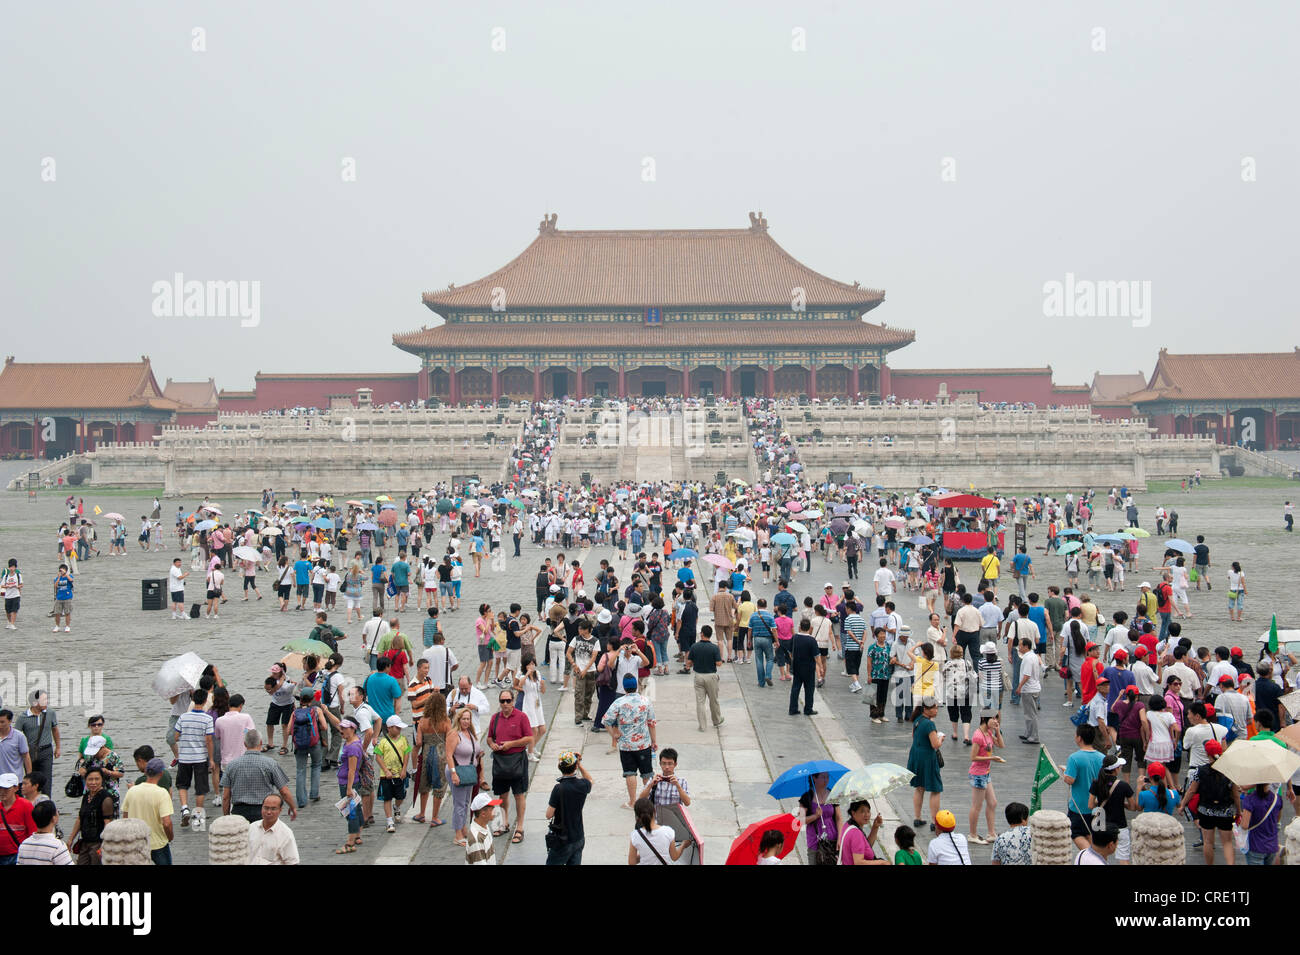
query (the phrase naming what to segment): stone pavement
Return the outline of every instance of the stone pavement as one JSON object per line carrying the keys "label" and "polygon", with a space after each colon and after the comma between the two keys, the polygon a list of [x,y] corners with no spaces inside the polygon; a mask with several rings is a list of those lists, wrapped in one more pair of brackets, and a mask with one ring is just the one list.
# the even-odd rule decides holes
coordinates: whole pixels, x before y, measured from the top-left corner
{"label": "stone pavement", "polygon": [[[83,563],[78,575],[72,634],[50,633],[48,588],[57,568],[53,534],[65,513],[62,493],[42,492],[34,504],[17,492],[0,495],[0,559],[19,556],[27,583],[18,631],[0,631],[0,694],[11,708],[42,675],[54,673],[64,746],[54,771],[55,800],[66,815],[75,808],[61,793],[89,714],[105,712],[108,732],[125,758],[142,742],[164,752],[168,705],[150,690],[151,677],[163,659],[191,649],[218,666],[231,689],[248,697],[247,709],[261,725],[266,711],[262,680],[284,642],[309,632],[311,613],[277,612],[266,574],[258,580],[266,599],[242,604],[236,582],[218,620],[173,621],[167,612],[140,611],[140,578],[164,576],[176,548],[145,554],[129,538],[127,557],[101,557]],[[695,816],[706,841],[706,862],[719,863],[738,828],[781,809],[764,793],[771,779],[796,762],[828,756],[851,766],[883,760],[905,764],[911,724],[871,724],[860,696],[849,693],[833,659],[826,688],[817,694],[817,717],[787,716],[788,683],[759,690],[751,666],[725,666],[721,682],[727,720],[721,732],[697,733],[690,677],[674,675],[656,680],[662,744],[682,752],[681,771],[702,798]],[[1179,508],[1184,539],[1204,532],[1212,549],[1214,592],[1191,593],[1194,617],[1183,629],[1198,645],[1239,644],[1251,648],[1276,607],[1283,626],[1295,570],[1294,537],[1281,532],[1279,489],[1234,487],[1223,481],[1188,495],[1138,495],[1144,521],[1158,503]],[[320,803],[310,805],[293,824],[305,862],[355,864],[393,863],[462,864],[463,852],[451,843],[450,826],[434,829],[406,822],[393,836],[371,828],[360,851],[345,858],[332,854],[344,837],[344,826],[332,807],[338,788],[327,773]],[[467,569],[461,610],[441,616],[450,646],[471,674],[475,665],[473,623],[479,601],[501,608],[514,600],[533,610],[531,579],[540,559],[555,552],[525,544],[522,556],[485,564],[479,580]],[[599,780],[587,813],[592,839],[587,862],[623,864],[632,815],[617,808],[627,795],[606,738],[580,741]],[[527,838],[521,846],[502,847],[504,863],[537,862],[544,851],[544,796],[555,776],[554,752],[575,744],[570,694],[546,693],[545,707],[558,735],[544,743],[529,803]],[[1014,707],[1005,708],[1006,764],[993,767],[999,829],[1007,801],[1027,801],[1037,750],[1016,740],[1022,724]],[[1043,692],[1042,737],[1059,764],[1073,751],[1073,731],[1054,675]],[[966,748],[948,744],[943,807],[955,811],[964,830],[969,803]],[[1228,624],[1221,586],[1229,561],[1241,560],[1251,583],[1246,624]],[[822,581],[842,582],[843,566],[814,557],[812,571],[795,577],[795,596],[818,595]],[[86,505],[135,517],[149,509],[149,497],[85,493]],[[1065,580],[1060,560],[1047,561],[1040,552],[1044,532],[1035,529],[1030,538],[1040,589]],[[360,624],[346,624],[341,610],[330,618],[350,635],[342,644],[345,675],[358,680],[366,674],[355,657]],[[206,837],[181,830],[173,848],[178,863],[206,862]],[[1098,604],[1106,611],[1131,608],[1143,570],[1123,595],[1103,595]],[[918,633],[924,623],[913,593],[898,599],[902,618]],[[591,580],[600,559],[614,557],[607,547],[578,553]],[[910,792],[892,795],[893,817],[911,821]],[[401,617],[403,628],[417,637],[424,612],[411,607]],[[1047,808],[1064,807],[1064,784],[1059,782],[1046,793]],[[229,515],[258,502],[231,499],[221,503]],[[1108,511],[1095,520],[1099,528],[1123,523]],[[771,598],[776,587],[754,582],[753,593]],[[1157,556],[1148,541],[1141,564],[1148,568]],[[276,756],[293,782],[294,759]],[[987,858],[988,848],[973,847],[976,862]],[[973,564],[961,564],[965,578],[975,572]],[[882,832],[890,834],[897,823],[889,818]],[[939,729],[951,731],[941,711]],[[870,579],[859,587],[869,597]],[[199,593],[191,577],[191,600]]]}

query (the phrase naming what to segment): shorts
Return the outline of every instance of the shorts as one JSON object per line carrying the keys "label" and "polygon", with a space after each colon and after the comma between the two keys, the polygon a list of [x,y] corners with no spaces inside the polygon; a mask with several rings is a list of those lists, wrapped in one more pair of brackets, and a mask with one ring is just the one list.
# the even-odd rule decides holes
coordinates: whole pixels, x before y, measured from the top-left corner
{"label": "shorts", "polygon": [[1204,830],[1216,830],[1230,832],[1232,831],[1234,819],[1232,815],[1224,816],[1214,816],[1198,812],[1197,817],[1200,828]]}
{"label": "shorts", "polygon": [[285,584],[280,584],[275,588],[280,599],[288,600],[291,595],[292,591],[291,585]]}
{"label": "shorts", "polygon": [[1091,814],[1086,815],[1072,811],[1067,811],[1067,815],[1070,825],[1070,834],[1072,839],[1081,837],[1090,839],[1092,834],[1091,825]]}
{"label": "shorts", "polygon": [[[171,591],[170,596],[171,602],[175,604],[183,604],[185,601],[185,595],[183,591]],[[8,611],[8,601],[6,601],[6,606]],[[15,601],[15,610],[17,609]]]}
{"label": "shorts", "polygon": [[1131,851],[1130,830],[1126,827],[1119,829],[1117,845],[1115,856],[1117,861],[1131,861]]}
{"label": "shorts", "polygon": [[312,584],[312,593],[313,601],[317,603],[321,602],[323,598],[325,588],[325,584]]}
{"label": "shorts", "polygon": [[488,643],[477,645],[478,659],[480,663],[489,663],[493,658],[493,651]]}
{"label": "shorts", "polygon": [[256,576],[245,576],[243,579],[243,589],[246,593],[250,589],[256,589]]}
{"label": "shorts", "polygon": [[1132,766],[1145,761],[1145,748],[1140,739],[1126,738],[1118,740],[1120,756],[1127,761],[1128,766]]}
{"label": "shorts", "polygon": [[453,596],[454,591],[452,582],[448,581],[438,581],[438,592],[440,596],[447,597]]}
{"label": "shorts", "polygon": [[519,671],[521,656],[522,651],[519,649],[508,649],[506,652],[507,668],[512,671]]}
{"label": "shorts", "polygon": [[54,600],[54,613],[56,616],[72,614],[72,599]]}
{"label": "shorts", "polygon": [[970,774],[968,777],[971,787],[976,790],[987,790],[989,783],[990,776],[988,774],[978,775]]}
{"label": "shorts", "polygon": [[359,597],[349,596],[345,596],[345,601],[347,609],[352,610],[359,610],[361,607],[362,599]]}
{"label": "shorts", "polygon": [[829,656],[829,647],[819,647],[819,655],[824,658]]}
{"label": "shorts", "polygon": [[492,779],[492,793],[496,796],[503,796],[509,793],[517,796],[526,794],[528,787],[528,780],[526,772],[517,776],[509,777],[499,777],[494,771]]}
{"label": "shorts", "polygon": [[653,777],[652,758],[652,751],[649,747],[641,750],[620,750],[619,754],[624,778],[632,777],[639,774],[643,780]]}
{"label": "shorts", "polygon": [[169,716],[168,724],[167,739],[174,739],[175,724],[176,725],[178,718],[177,714]]}
{"label": "shorts", "polygon": [[209,600],[218,599],[221,595],[220,589],[208,589],[206,592],[206,598]]}
{"label": "shorts", "polygon": [[268,708],[265,726],[274,727],[277,723],[287,726],[290,722],[292,713],[294,708],[292,703],[282,705],[271,703]]}
{"label": "shorts", "polygon": [[409,595],[410,589],[409,584],[405,585],[395,586],[396,593],[401,594],[405,594]]}
{"label": "shorts", "polygon": [[1237,591],[1228,591],[1228,607],[1230,610],[1235,609],[1244,609],[1244,595]]}
{"label": "shorts", "polygon": [[397,778],[384,777],[378,780],[378,798],[383,801],[401,801],[406,797],[407,781],[405,777]]}
{"label": "shorts", "polygon": [[308,595],[309,585],[304,583],[305,584],[296,584],[296,593],[298,596],[305,597]]}
{"label": "shorts", "polygon": [[207,763],[187,763],[181,762],[178,767],[175,779],[176,788],[186,790],[193,789],[196,795],[206,795],[209,790],[210,773],[209,775]]}

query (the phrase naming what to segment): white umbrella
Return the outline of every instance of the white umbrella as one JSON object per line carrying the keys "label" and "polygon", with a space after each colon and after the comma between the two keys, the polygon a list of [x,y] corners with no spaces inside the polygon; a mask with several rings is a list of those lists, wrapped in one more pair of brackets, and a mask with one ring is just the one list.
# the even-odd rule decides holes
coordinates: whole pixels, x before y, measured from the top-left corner
{"label": "white umbrella", "polygon": [[810,520],[815,520],[821,518],[823,514],[822,510],[813,509],[811,510],[804,510],[801,515],[803,518]]}
{"label": "white umbrella", "polygon": [[1214,763],[1214,768],[1242,788],[1262,783],[1286,783],[1300,768],[1300,755],[1271,741],[1237,740],[1229,746]]}
{"label": "white umbrella", "polygon": [[153,689],[161,698],[168,699],[180,693],[190,691],[197,687],[203,671],[208,664],[194,652],[188,652],[164,662],[153,680]]}
{"label": "white umbrella", "polygon": [[262,535],[271,536],[278,536],[282,534],[281,529],[273,526],[268,526],[260,529],[258,533]]}
{"label": "white umbrella", "polygon": [[747,528],[738,528],[727,535],[730,536],[749,541],[753,541],[756,537],[755,532]]}
{"label": "white umbrella", "polygon": [[201,506],[200,510],[207,511],[221,516],[222,512],[218,505],[210,504]]}
{"label": "white umbrella", "polygon": [[238,559],[243,560],[257,561],[261,559],[261,554],[256,548],[249,546],[241,546],[233,549],[233,556]]}
{"label": "white umbrella", "polygon": [[853,524],[853,530],[860,535],[870,534],[872,530],[872,526],[869,522],[862,520],[856,520]]}
{"label": "white umbrella", "polygon": [[800,522],[794,521],[787,522],[787,527],[794,532],[802,534],[809,532],[806,526]]}

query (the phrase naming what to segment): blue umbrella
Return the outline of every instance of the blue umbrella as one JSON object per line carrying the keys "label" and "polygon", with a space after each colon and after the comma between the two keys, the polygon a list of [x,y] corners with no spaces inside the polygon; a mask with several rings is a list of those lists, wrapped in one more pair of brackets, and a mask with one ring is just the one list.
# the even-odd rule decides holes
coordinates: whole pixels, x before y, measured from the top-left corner
{"label": "blue umbrella", "polygon": [[396,505],[389,503],[385,503],[387,504],[382,505],[380,509],[383,510],[397,510]]}
{"label": "blue umbrella", "polygon": [[362,499],[361,503],[368,506],[372,507],[376,506],[376,501],[367,499]]}
{"label": "blue umbrella", "polygon": [[333,521],[331,519],[324,517],[319,517],[311,522],[313,526],[319,529],[333,529],[334,525]]}
{"label": "blue umbrella", "polygon": [[1105,534],[1103,535],[1098,535],[1092,539],[1095,541],[1107,542],[1114,543],[1121,543],[1131,538],[1118,535],[1119,534]]}
{"label": "blue umbrella", "polygon": [[1058,531],[1057,537],[1080,536],[1082,531],[1074,528],[1071,528]]}
{"label": "blue umbrella", "polygon": [[673,560],[681,560],[689,558],[698,558],[698,552],[689,548],[683,548],[669,553],[668,557]]}
{"label": "blue umbrella", "polygon": [[918,546],[924,546],[934,543],[933,539],[923,534],[919,534],[909,538],[909,543]]}
{"label": "blue umbrella", "polygon": [[285,505],[285,509],[291,511],[299,511],[303,510],[302,505],[295,503],[290,503]]}
{"label": "blue umbrella", "polygon": [[195,530],[200,531],[209,530],[217,526],[217,522],[214,520],[205,520],[197,523],[195,526]]}
{"label": "blue umbrella", "polygon": [[377,525],[372,522],[363,522],[356,525],[356,530],[361,531],[374,531],[378,529]]}
{"label": "blue umbrella", "polygon": [[813,760],[789,768],[778,777],[768,789],[768,794],[777,799],[796,798],[808,791],[810,777],[823,772],[829,774],[828,787],[833,785],[843,776],[849,772],[849,768],[831,760]]}
{"label": "blue umbrella", "polygon": [[497,498],[497,503],[502,504],[508,504],[510,503],[509,499],[503,497]]}
{"label": "blue umbrella", "polygon": [[1166,541],[1164,545],[1167,549],[1175,550],[1185,554],[1190,554],[1195,552],[1195,546],[1186,541],[1181,539],[1172,539]]}
{"label": "blue umbrella", "polygon": [[853,513],[853,506],[847,503],[843,503],[835,506],[833,511],[833,515],[838,516]]}
{"label": "blue umbrella", "polygon": [[878,484],[871,486],[876,490],[883,490],[886,488],[883,486]]}

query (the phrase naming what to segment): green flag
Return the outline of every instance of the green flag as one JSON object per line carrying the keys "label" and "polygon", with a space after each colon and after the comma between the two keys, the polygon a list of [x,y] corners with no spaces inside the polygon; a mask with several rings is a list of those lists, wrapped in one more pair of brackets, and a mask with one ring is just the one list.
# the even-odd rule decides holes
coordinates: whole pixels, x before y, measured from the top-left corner
{"label": "green flag", "polygon": [[1276,654],[1279,648],[1278,637],[1278,632],[1276,614],[1272,615],[1272,621],[1269,633],[1268,650],[1269,654]]}
{"label": "green flag", "polygon": [[1031,814],[1042,808],[1041,803],[1042,793],[1055,782],[1059,779],[1059,773],[1047,753],[1045,747],[1040,747],[1038,762],[1032,789],[1030,810]]}

